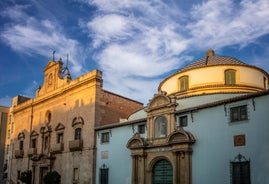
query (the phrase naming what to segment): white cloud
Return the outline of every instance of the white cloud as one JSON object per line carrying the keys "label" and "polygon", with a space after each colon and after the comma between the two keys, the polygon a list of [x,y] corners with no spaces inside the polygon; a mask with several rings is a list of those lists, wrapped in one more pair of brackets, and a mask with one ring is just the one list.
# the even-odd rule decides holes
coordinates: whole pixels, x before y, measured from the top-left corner
{"label": "white cloud", "polygon": [[[201,48],[207,47],[222,48],[226,46],[234,45],[238,44],[243,47],[247,44],[251,42],[255,41],[255,39],[265,34],[269,34],[269,1],[265,0],[251,1],[253,0],[244,0],[239,3],[241,4],[236,4],[236,2],[231,0],[220,0],[216,1],[210,0],[205,3],[195,6],[192,10],[191,14],[194,21],[190,22],[187,26],[191,34],[193,43],[196,47]],[[203,43],[201,45],[196,43]]]}
{"label": "white cloud", "polygon": [[[62,32],[62,28],[54,22],[45,19],[41,20],[41,21],[24,13],[24,11],[27,7],[23,7],[14,6],[16,7],[9,8],[4,11],[3,15],[8,17],[14,20],[13,22],[5,26],[3,31],[0,34],[0,38],[14,50],[17,52],[28,55],[38,54],[47,57],[51,57],[52,51],[56,50],[56,56],[62,57],[68,54],[70,55],[71,71],[76,75],[80,73],[83,67],[82,66],[85,56],[82,55],[82,51],[79,41],[69,38]],[[19,16],[23,16],[23,21],[15,21],[16,20],[20,20]],[[16,12],[16,15],[13,15],[12,12]]]}
{"label": "white cloud", "polygon": [[[88,31],[94,42],[96,60],[98,61],[102,71],[104,71],[104,81],[109,88],[120,92],[127,96],[134,95],[133,91],[137,91],[138,94],[144,93],[146,88],[141,88],[142,84],[157,89],[157,82],[150,86],[147,82],[148,79],[159,81],[161,75],[166,74],[181,66],[189,59],[188,50],[205,50],[211,47],[215,49],[220,49],[227,46],[236,45],[243,47],[263,35],[269,33],[269,5],[267,0],[260,0],[256,1],[244,0],[240,2],[236,2],[231,0],[210,0],[203,3],[194,5],[191,10],[185,10],[184,15],[182,10],[178,7],[168,3],[160,1],[136,1],[114,0],[110,1],[102,0],[91,0],[87,2],[93,4],[99,9],[92,20],[88,22]],[[133,89],[134,85],[138,87]]]}

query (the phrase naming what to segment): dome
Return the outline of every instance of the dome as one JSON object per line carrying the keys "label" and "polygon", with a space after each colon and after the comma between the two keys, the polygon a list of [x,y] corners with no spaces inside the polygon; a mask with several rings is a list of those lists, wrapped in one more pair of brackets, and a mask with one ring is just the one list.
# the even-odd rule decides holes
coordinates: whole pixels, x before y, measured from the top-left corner
{"label": "dome", "polygon": [[244,93],[255,92],[264,90],[268,88],[268,73],[261,69],[255,66],[249,65],[235,58],[227,56],[215,56],[214,50],[210,49],[206,52],[206,57],[198,60],[187,65],[179,70],[175,73],[163,80],[160,84],[158,90],[167,92],[168,95],[184,96],[196,95],[200,95],[216,93]]}
{"label": "dome", "polygon": [[208,56],[204,58],[196,61],[186,66],[179,70],[179,72],[196,68],[212,66],[219,65],[248,65],[243,62],[239,60],[232,57],[226,56]]}

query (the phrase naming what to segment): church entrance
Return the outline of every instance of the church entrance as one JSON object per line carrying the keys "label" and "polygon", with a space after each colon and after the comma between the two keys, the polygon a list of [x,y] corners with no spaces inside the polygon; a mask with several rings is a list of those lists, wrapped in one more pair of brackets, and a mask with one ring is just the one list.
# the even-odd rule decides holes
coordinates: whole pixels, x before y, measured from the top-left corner
{"label": "church entrance", "polygon": [[152,184],[172,184],[173,182],[173,171],[172,166],[170,162],[164,159],[162,159],[155,163],[154,168],[153,166],[152,179]]}

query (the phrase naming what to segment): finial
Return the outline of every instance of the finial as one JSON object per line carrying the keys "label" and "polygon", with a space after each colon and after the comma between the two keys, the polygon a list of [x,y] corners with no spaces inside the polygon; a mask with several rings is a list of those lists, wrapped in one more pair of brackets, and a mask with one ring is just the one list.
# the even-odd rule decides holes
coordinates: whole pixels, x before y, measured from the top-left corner
{"label": "finial", "polygon": [[210,48],[206,53],[207,58],[208,57],[216,55],[215,54],[214,50]]}

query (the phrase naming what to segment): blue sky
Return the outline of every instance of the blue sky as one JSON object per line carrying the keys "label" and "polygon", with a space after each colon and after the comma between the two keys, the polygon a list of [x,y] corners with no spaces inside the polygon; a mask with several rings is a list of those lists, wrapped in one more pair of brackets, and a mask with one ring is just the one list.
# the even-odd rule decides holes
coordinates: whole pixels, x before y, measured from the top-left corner
{"label": "blue sky", "polygon": [[10,106],[12,98],[17,95],[21,95],[33,98],[38,85],[43,85],[43,70],[48,61],[52,59],[52,51],[56,51],[55,57],[57,61],[61,57],[66,64],[66,55],[69,54],[69,68],[73,79],[94,69],[103,71],[104,89],[142,102],[146,105],[157,91],[158,84],[166,77],[187,64],[201,58],[205,57],[205,52],[210,48],[215,50],[216,55],[232,56],[248,64],[255,65],[269,72],[268,60],[269,56],[269,0],[162,0],[55,0],[2,0],[0,6],[0,105]]}

